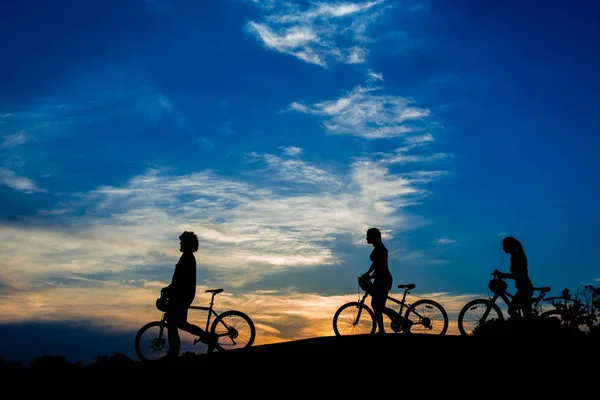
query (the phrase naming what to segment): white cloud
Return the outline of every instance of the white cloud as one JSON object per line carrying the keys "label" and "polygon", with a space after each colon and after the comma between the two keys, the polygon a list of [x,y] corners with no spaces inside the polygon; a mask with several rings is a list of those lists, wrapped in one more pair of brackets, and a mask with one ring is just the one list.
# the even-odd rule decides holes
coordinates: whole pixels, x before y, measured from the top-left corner
{"label": "white cloud", "polygon": [[362,2],[338,2],[334,3],[316,2],[304,9],[295,3],[284,1],[280,2],[268,1],[254,3],[262,6],[266,13],[261,22],[249,21],[247,26],[249,30],[270,49],[294,56],[306,62],[326,67],[332,62],[349,63],[361,63],[365,61],[368,51],[366,44],[372,40],[365,36],[368,27],[379,15],[383,11],[382,5],[386,0],[377,0]]}
{"label": "white cloud", "polygon": [[[342,184],[338,179],[325,170],[314,166],[309,165],[305,162],[297,159],[288,159],[269,154],[261,155],[254,153],[248,155],[249,160],[263,161],[267,164],[265,168],[257,170],[256,173],[266,175],[268,179],[285,181],[308,184],[332,185],[334,187],[338,187]],[[292,152],[297,151],[292,148]]]}
{"label": "white cloud", "polygon": [[[203,242],[199,263],[210,269],[230,285],[240,286],[283,268],[338,264],[340,260],[328,243],[340,235],[362,237],[366,227],[376,225],[409,229],[412,221],[404,211],[404,207],[415,203],[428,194],[421,186],[431,180],[408,174],[392,174],[384,157],[378,160],[364,156],[352,162],[348,175],[334,174],[328,166],[318,167],[298,158],[301,149],[290,146],[282,148],[295,157],[253,153],[250,161],[263,163],[251,180],[240,180],[223,177],[210,170],[179,175],[171,174],[168,169],[151,169],[120,186],[103,186],[79,196],[75,201],[58,204],[55,209],[42,211],[27,224],[37,228],[27,229],[5,225],[0,227],[1,253],[9,255],[2,266],[6,276],[22,276],[18,283],[34,282],[48,274],[95,274],[110,271],[129,275],[142,265],[152,265],[167,257],[177,257],[175,237],[183,229],[193,229]],[[19,187],[32,190],[34,186],[22,180]],[[26,252],[18,251],[23,241],[30,243]],[[5,178],[11,175],[1,170]]]}
{"label": "white cloud", "polygon": [[19,145],[26,143],[33,138],[29,134],[23,130],[16,133],[5,136],[1,146],[4,148],[13,148]]}
{"label": "white cloud", "polygon": [[22,191],[26,193],[40,192],[45,191],[37,186],[35,182],[30,179],[23,177],[18,176],[12,171],[2,167],[0,167],[0,184],[3,184],[16,190]]}
{"label": "white cloud", "polygon": [[280,147],[280,149],[282,149],[284,154],[288,156],[292,156],[293,157],[298,156],[302,153],[303,149],[295,146],[289,146],[285,147]]}
{"label": "white cloud", "polygon": [[369,70],[367,74],[368,77],[370,81],[383,81],[383,75],[380,73],[379,73]]}
{"label": "white cloud", "polygon": [[456,243],[456,241],[452,239],[445,237],[441,237],[443,238],[437,238],[435,241],[436,244],[447,245],[457,244]]}
{"label": "white cloud", "polygon": [[[297,102],[291,103],[288,110],[314,115],[323,118],[323,125],[329,134],[347,134],[369,139],[378,139],[412,135],[419,132],[426,126],[425,122],[430,115],[430,110],[412,105],[415,102],[411,99],[393,95],[377,94],[378,88],[363,87],[359,86],[338,99],[320,102],[312,105],[305,105]],[[425,136],[420,133],[415,140],[424,140]]]}

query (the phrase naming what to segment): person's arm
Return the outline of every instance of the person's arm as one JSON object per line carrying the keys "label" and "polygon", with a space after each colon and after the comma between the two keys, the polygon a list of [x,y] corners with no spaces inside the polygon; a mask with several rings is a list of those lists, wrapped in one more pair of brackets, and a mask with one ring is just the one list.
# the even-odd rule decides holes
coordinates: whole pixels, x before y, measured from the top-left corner
{"label": "person's arm", "polygon": [[371,271],[372,273],[375,269],[375,263],[372,263],[370,267],[367,272],[362,275],[369,275],[370,277]]}
{"label": "person's arm", "polygon": [[177,277],[178,273],[178,263],[175,267],[171,282],[169,285],[161,289],[161,295],[166,295],[164,296],[168,297],[172,295],[174,291],[174,287],[176,286]]}
{"label": "person's arm", "polygon": [[514,278],[513,274],[509,273],[502,272],[497,269],[496,269],[492,272],[496,275],[497,275],[502,278],[513,279],[515,279]]}

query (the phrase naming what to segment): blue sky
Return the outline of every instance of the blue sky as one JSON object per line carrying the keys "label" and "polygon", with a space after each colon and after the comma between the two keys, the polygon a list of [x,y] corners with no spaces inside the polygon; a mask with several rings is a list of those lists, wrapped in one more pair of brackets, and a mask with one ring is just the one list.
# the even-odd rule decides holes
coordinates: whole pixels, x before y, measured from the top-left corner
{"label": "blue sky", "polygon": [[[6,359],[28,362],[37,355],[58,354],[89,363],[97,354],[133,353],[131,342],[139,326],[159,317],[153,301],[169,281],[178,256],[178,234],[187,229],[199,234],[197,305],[209,301],[203,290],[224,287],[216,302],[221,310],[236,308],[249,313],[258,326],[257,345],[332,334],[331,319],[338,306],[357,297],[356,277],[368,269],[371,248],[364,240],[366,229],[375,225],[383,231],[395,284],[416,283],[412,298],[435,298],[448,309],[453,333],[456,313],[468,299],[487,295],[488,274],[492,269],[508,270],[509,257],[501,251],[501,238],[509,234],[522,241],[535,285],[551,285],[554,294],[598,283],[597,244],[599,180],[597,109],[600,105],[598,5],[592,2],[566,3],[451,1],[280,1],[268,0],[176,1],[160,0],[24,1],[3,3],[0,15],[0,212],[0,330],[27,345],[27,351],[10,346],[0,349]],[[79,339],[30,343],[32,331]]]}

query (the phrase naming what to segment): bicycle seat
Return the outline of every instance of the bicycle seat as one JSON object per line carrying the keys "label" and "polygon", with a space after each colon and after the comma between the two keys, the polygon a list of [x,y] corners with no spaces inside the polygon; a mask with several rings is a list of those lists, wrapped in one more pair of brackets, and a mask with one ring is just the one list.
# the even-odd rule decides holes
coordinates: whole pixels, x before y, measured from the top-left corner
{"label": "bicycle seat", "polygon": [[417,286],[414,284],[402,284],[398,285],[398,288],[403,288],[411,290],[415,288]]}
{"label": "bicycle seat", "polygon": [[223,292],[223,289],[221,288],[217,289],[212,289],[204,290],[206,291],[204,292],[217,294]]}
{"label": "bicycle seat", "polygon": [[533,289],[537,291],[539,291],[543,293],[546,293],[551,291],[551,287],[547,286],[543,286],[545,287],[534,287]]}

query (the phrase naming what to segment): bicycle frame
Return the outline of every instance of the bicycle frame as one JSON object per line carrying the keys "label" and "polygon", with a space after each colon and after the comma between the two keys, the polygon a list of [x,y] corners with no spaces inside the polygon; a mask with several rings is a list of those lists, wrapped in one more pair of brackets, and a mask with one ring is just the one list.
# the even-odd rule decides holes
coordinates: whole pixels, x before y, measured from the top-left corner
{"label": "bicycle frame", "polygon": [[[392,321],[398,316],[402,316],[404,309],[409,307],[412,305],[406,302],[406,297],[410,292],[410,288],[405,287],[403,292],[402,299],[400,300],[389,295],[387,296],[387,300],[399,305],[398,311],[396,311],[392,308],[386,306],[384,312]],[[359,302],[364,305],[366,298],[370,295],[366,290]],[[360,308],[357,320],[360,319],[360,315],[362,311]],[[416,316],[422,317],[419,313],[415,311]]]}
{"label": "bicycle frame", "polygon": [[[392,309],[393,308],[387,307],[385,308],[393,311],[396,315],[401,316],[403,313],[404,309],[410,307],[411,304],[406,302],[406,297],[408,293],[411,293],[409,289],[405,288],[401,300],[399,300],[395,298],[388,295],[387,300],[391,301],[396,304],[400,306],[397,312]],[[396,316],[390,316],[389,314],[385,314],[392,319]],[[419,316],[419,317],[423,317],[420,315],[415,311],[415,314]]]}
{"label": "bicycle frame", "polygon": [[[537,309],[539,313],[538,307],[544,302],[549,300],[545,298],[545,293],[551,290],[550,287],[533,287],[534,293],[538,292],[538,295],[533,297],[531,303],[532,311]],[[508,307],[511,305],[514,295],[506,290],[495,294],[487,299],[492,303],[495,304],[498,298],[501,298]],[[484,312],[483,318],[487,318],[489,310],[489,308]],[[521,314],[521,310],[518,310],[519,314]]]}
{"label": "bicycle frame", "polygon": [[215,319],[219,314],[213,309],[214,303],[214,298],[216,294],[217,293],[212,293],[211,302],[210,300],[209,306],[195,306],[191,305],[188,307],[189,309],[207,311],[207,316],[205,328],[204,330],[209,333],[209,328],[211,320],[211,319],[214,315]]}
{"label": "bicycle frame", "polygon": [[[191,305],[187,308],[190,310],[196,310],[207,311],[207,316],[205,326],[204,328],[205,332],[209,332],[210,325],[212,317],[217,317],[220,315],[214,309],[214,297],[223,290],[219,289],[217,290],[212,290],[206,291],[212,293],[211,299],[208,306],[201,306]],[[163,312],[162,321],[166,323],[166,312]],[[161,333],[162,335],[162,328]]]}
{"label": "bicycle frame", "polygon": [[[486,298],[476,298],[469,301],[462,307],[458,315],[458,326],[462,335],[469,335],[476,325],[487,322],[492,314],[494,319],[505,320],[507,313],[514,301],[514,294],[507,290],[508,286],[505,281],[510,277],[506,274],[496,270],[491,273],[492,277],[488,284],[488,292],[494,293]],[[545,296],[552,289],[548,286],[534,287],[530,305],[533,319],[543,318],[547,315],[543,307],[547,300]],[[516,317],[523,317],[522,310],[518,309]],[[498,299],[501,298],[506,307],[499,304]]]}
{"label": "bicycle frame", "polygon": [[[157,301],[156,305],[159,310],[164,310],[160,320],[151,321],[142,326],[136,334],[134,341],[134,347],[138,356],[142,361],[155,360],[165,357],[168,353],[168,329],[181,329],[197,337],[193,341],[193,345],[199,342],[206,344],[208,352],[229,350],[235,348],[245,348],[253,345],[256,335],[256,331],[254,323],[248,315],[238,310],[229,310],[221,312],[214,311],[215,295],[223,292],[223,288],[204,290],[212,294],[208,306],[189,305],[187,310],[198,310],[208,312],[203,332],[197,332],[203,329],[199,326],[193,329],[182,327],[171,327],[168,318],[168,304]],[[165,294],[161,292],[161,296]]]}
{"label": "bicycle frame", "polygon": [[[382,311],[390,320],[390,327],[394,333],[402,332],[406,334],[417,332],[417,333],[443,335],[448,330],[448,314],[441,304],[431,299],[418,299],[411,303],[407,302],[407,295],[417,286],[413,284],[401,284],[396,287],[404,292],[395,296],[388,294],[385,300],[398,305],[397,311],[386,304]],[[359,280],[359,287],[364,291],[359,293],[358,299],[341,305],[333,315],[333,329],[336,336],[341,336],[361,334],[374,334],[379,327],[379,333],[386,333],[381,321],[372,308],[365,304],[366,299],[370,292],[370,288],[361,280],[362,276]]]}

